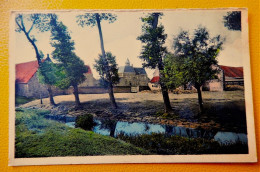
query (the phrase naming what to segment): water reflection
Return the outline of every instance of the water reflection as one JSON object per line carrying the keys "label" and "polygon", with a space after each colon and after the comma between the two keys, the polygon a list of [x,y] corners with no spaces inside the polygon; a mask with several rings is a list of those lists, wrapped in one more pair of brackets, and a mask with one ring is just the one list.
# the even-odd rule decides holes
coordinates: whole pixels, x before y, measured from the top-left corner
{"label": "water reflection", "polygon": [[[247,134],[242,133],[228,132],[219,131],[213,130],[195,129],[177,126],[162,125],[156,124],[152,124],[140,122],[131,122],[133,123],[128,122],[111,120],[107,120],[95,119],[96,126],[94,126],[93,131],[96,133],[113,137],[116,137],[118,134],[123,133],[127,135],[138,135],[142,134],[161,133],[168,135],[173,135],[191,138],[202,138],[210,140],[213,139],[217,141],[222,144],[234,143],[238,141],[243,143],[247,143]],[[66,123],[66,125],[71,127],[75,127],[75,117],[69,117],[65,116],[61,117],[53,116],[45,116],[49,119],[56,120]]]}

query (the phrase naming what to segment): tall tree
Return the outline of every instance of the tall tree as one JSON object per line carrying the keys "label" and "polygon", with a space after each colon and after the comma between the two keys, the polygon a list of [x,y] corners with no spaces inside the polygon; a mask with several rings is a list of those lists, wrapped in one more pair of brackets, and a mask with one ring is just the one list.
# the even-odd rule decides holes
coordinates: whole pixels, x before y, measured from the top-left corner
{"label": "tall tree", "polygon": [[163,46],[165,42],[167,36],[164,32],[164,27],[161,25],[158,26],[158,23],[159,17],[163,15],[160,13],[153,13],[146,16],[148,17],[142,18],[142,22],[144,23],[142,27],[142,35],[137,38],[139,40],[143,43],[142,51],[140,56],[139,56],[143,61],[144,59],[143,67],[145,67],[153,69],[158,68],[160,72],[160,76],[159,85],[160,83],[164,102],[165,112],[169,112],[172,111],[168,93],[168,89],[166,85],[165,84],[164,79],[165,77],[163,73],[164,69],[164,66],[163,59],[167,53],[167,50],[165,46]]}
{"label": "tall tree", "polygon": [[106,55],[104,45],[103,36],[101,26],[101,22],[102,20],[106,20],[110,23],[113,23],[116,19],[117,16],[113,14],[109,13],[86,13],[83,15],[78,15],[77,18],[77,22],[81,27],[88,26],[92,26],[90,27],[96,26],[98,27],[100,42],[102,55],[102,59],[104,67],[104,72],[106,75],[108,79],[108,84],[109,96],[113,107],[116,108],[117,108],[117,106],[114,95],[113,90],[113,83],[111,82],[112,78],[111,73],[109,70],[109,64],[107,58],[106,60]]}
{"label": "tall tree", "polygon": [[218,64],[217,57],[222,47],[224,39],[221,38],[219,34],[217,37],[210,38],[208,30],[204,27],[199,27],[197,30],[196,28],[192,37],[187,31],[182,31],[174,38],[173,43],[173,47],[175,52],[175,56],[182,60],[182,64],[181,68],[177,68],[179,71],[175,72],[180,74],[180,71],[184,81],[185,82],[190,81],[194,86],[197,90],[198,94],[198,101],[200,106],[200,110],[203,111],[203,105],[201,88],[204,83],[209,80],[217,78],[217,73],[220,71],[217,67]]}
{"label": "tall tree", "polygon": [[[101,82],[104,87],[109,87],[113,89],[113,85],[118,83],[119,82],[118,67],[116,61],[115,56],[113,56],[111,52],[107,52],[105,58],[106,59],[108,64],[106,65],[103,58],[101,54],[99,55],[98,59],[95,60],[96,64],[95,63],[94,67],[97,71],[99,74],[101,78]],[[105,70],[107,69],[107,67],[110,74],[109,77],[107,74]],[[110,96],[110,100],[111,102],[114,101]],[[116,102],[113,103],[116,105]],[[112,86],[110,85],[112,82]]]}
{"label": "tall tree", "polygon": [[[36,40],[35,36],[31,34],[34,29],[40,31],[40,32],[44,32],[50,30],[50,17],[52,16],[56,16],[53,14],[17,14],[16,18],[15,16],[16,27],[16,32],[23,32],[27,39],[33,47],[35,51],[36,55],[36,57],[39,67],[40,70],[42,66],[42,59],[43,55],[40,52],[36,44]],[[55,105],[54,98],[53,100],[53,95],[51,87],[51,84],[47,83],[46,84],[49,95],[50,103],[51,105]],[[47,78],[43,80],[47,80],[48,76],[44,73],[42,73],[42,77]]]}
{"label": "tall tree", "polygon": [[59,88],[64,89],[66,89],[72,86],[74,91],[73,92],[75,99],[76,107],[80,107],[80,102],[78,90],[78,84],[82,83],[85,79],[85,75],[83,74],[87,72],[87,69],[82,60],[75,54],[74,49],[74,41],[71,40],[71,37],[66,26],[61,22],[57,21],[57,19],[56,18],[52,18],[51,25],[51,45],[55,48],[53,52],[52,53],[54,59],[58,61],[57,65],[59,70],[58,74],[59,80],[57,84],[56,84]]}
{"label": "tall tree", "polygon": [[228,12],[226,13],[228,14],[223,17],[224,25],[226,27],[230,30],[239,31],[241,31],[241,11],[230,11],[232,12]]}

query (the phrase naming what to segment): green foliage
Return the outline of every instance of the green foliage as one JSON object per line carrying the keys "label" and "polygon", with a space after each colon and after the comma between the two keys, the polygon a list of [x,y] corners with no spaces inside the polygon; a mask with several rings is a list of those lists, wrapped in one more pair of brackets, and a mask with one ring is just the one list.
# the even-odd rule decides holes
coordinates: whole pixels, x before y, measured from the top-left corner
{"label": "green foliage", "polygon": [[226,27],[230,30],[239,31],[241,31],[241,11],[230,11],[232,12],[227,12],[227,15],[223,17],[224,25]]}
{"label": "green foliage", "polygon": [[86,13],[83,15],[79,15],[77,16],[77,20],[76,22],[82,27],[86,26],[90,26],[92,27],[97,25],[97,18],[96,20],[97,15],[99,15],[100,23],[102,20],[106,20],[110,23],[112,23],[117,20],[117,15],[109,13]]}
{"label": "green foliage", "polygon": [[[49,31],[50,29],[50,20],[51,15],[55,15],[53,14],[49,14],[38,13],[34,14],[17,14],[15,18],[16,24],[16,31],[19,32],[23,31],[24,28],[28,34],[32,31],[33,28],[35,28],[39,31],[42,32]],[[26,25],[27,23],[28,30],[26,29]],[[26,23],[23,21],[26,20]]]}
{"label": "green foliage", "polygon": [[44,119],[43,116],[39,115],[37,110],[29,110],[25,109],[22,111],[16,112],[16,124],[15,151],[15,157],[18,158],[41,157],[73,156],[105,155],[123,155],[150,154],[149,152],[140,148],[134,146],[130,144],[107,136],[103,136],[92,132],[93,131],[87,131],[80,129],[76,129],[68,127],[65,124],[50,120]]}
{"label": "green foliage", "polygon": [[19,105],[27,103],[34,100],[34,98],[29,98],[21,96],[16,95],[15,98],[15,105]]}
{"label": "green foliage", "polygon": [[174,55],[169,53],[164,60],[164,70],[162,71],[165,77],[163,78],[161,78],[169,89],[174,89],[189,82],[189,80],[183,75],[185,74],[184,67],[184,58],[183,58],[179,56],[174,56]]}
{"label": "green foliage", "polygon": [[179,136],[168,136],[164,134],[153,133],[150,135],[146,134],[140,135],[126,135],[122,133],[117,136],[120,139],[130,143],[134,145],[145,149],[155,154],[172,155],[198,154],[248,154],[248,149],[247,145],[240,142],[225,145],[221,145],[217,142],[212,140],[208,140],[199,138],[187,138]]}
{"label": "green foliage", "polygon": [[74,49],[74,41],[72,41],[69,33],[66,26],[61,22],[59,22],[55,19],[52,20],[51,39],[51,45],[55,48],[53,52],[52,53],[54,59],[58,61],[57,66],[58,70],[56,72],[57,76],[59,79],[57,83],[56,82],[56,86],[62,89],[66,89],[70,86],[77,85],[83,82],[85,79],[84,73],[86,73],[87,69],[82,60],[75,54]]}
{"label": "green foliage", "polygon": [[139,57],[144,61],[143,66],[144,67],[150,68],[154,69],[154,68],[158,67],[158,65],[162,60],[162,58],[166,55],[167,51],[166,47],[163,46],[168,35],[164,34],[164,29],[163,25],[160,25],[155,27],[153,21],[154,23],[155,15],[157,14],[159,17],[163,15],[161,13],[153,13],[141,19],[143,23],[142,30],[142,35],[136,38],[141,41],[143,44],[141,54]]}
{"label": "green foliage", "polygon": [[[179,86],[181,83],[190,82],[197,88],[204,84],[208,80],[217,78],[216,74],[219,72],[217,65],[218,64],[217,57],[219,53],[222,48],[223,40],[219,35],[210,39],[208,31],[205,27],[200,27],[194,31],[194,35],[192,36],[186,31],[182,31],[174,38],[173,43],[173,47],[175,52],[174,57],[169,56],[169,58],[165,61],[171,61],[167,63],[169,64],[167,68],[174,70],[170,76],[172,78],[176,77],[176,81],[174,85]],[[170,65],[177,62],[179,66],[178,68],[169,66]],[[169,71],[165,71],[170,74]]]}
{"label": "green foliage", "polygon": [[57,71],[57,69],[56,65],[49,60],[45,60],[41,65],[41,66],[37,72],[37,75],[39,79],[39,82],[44,84],[55,85],[58,80],[58,76],[56,75]]}
{"label": "green foliage", "polygon": [[81,128],[85,130],[92,130],[95,125],[95,123],[93,119],[93,115],[89,114],[85,114],[87,115],[81,115],[76,117],[75,126],[77,128]]}
{"label": "green foliage", "polygon": [[[95,60],[96,64],[95,63],[94,67],[99,74],[101,78],[101,84],[106,87],[107,87],[110,82],[113,84],[117,84],[119,82],[118,67],[116,61],[115,56],[113,56],[111,52],[107,52],[104,60],[102,56],[100,53],[98,59]],[[110,75],[106,75],[108,74],[106,71],[106,70],[108,71]],[[105,63],[107,62],[108,64]]]}

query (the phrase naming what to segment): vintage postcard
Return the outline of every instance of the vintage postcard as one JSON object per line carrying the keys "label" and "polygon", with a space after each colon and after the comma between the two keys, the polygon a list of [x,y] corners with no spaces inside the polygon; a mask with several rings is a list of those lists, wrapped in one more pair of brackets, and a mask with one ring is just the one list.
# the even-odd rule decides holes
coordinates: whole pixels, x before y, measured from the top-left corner
{"label": "vintage postcard", "polygon": [[247,9],[186,9],[164,10],[96,10],[44,11],[11,11],[10,30],[10,88],[9,165],[13,166],[26,165],[71,164],[132,163],[179,163],[224,162],[256,162],[256,151],[248,37],[248,20]]}

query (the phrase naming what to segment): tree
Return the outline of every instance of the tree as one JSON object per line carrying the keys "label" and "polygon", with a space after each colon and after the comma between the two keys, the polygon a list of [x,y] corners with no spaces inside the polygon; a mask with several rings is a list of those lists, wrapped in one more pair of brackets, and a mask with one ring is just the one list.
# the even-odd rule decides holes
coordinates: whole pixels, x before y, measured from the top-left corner
{"label": "tree", "polygon": [[86,13],[83,15],[78,15],[77,18],[77,22],[81,27],[88,26],[92,26],[90,27],[96,26],[98,27],[100,42],[102,55],[102,59],[104,67],[104,72],[108,79],[108,84],[109,96],[113,107],[117,109],[117,105],[114,97],[113,88],[113,83],[109,81],[113,80],[112,79],[111,73],[110,75],[108,60],[106,59],[106,55],[104,45],[102,31],[101,26],[101,22],[102,20],[106,20],[110,23],[113,23],[116,19],[117,16],[113,14],[109,13]]}
{"label": "tree", "polygon": [[239,31],[241,31],[241,11],[230,11],[232,12],[227,12],[227,15],[223,17],[224,25],[226,27],[230,30]]}
{"label": "tree", "polygon": [[58,22],[56,18],[53,18],[51,24],[52,25],[51,32],[51,45],[55,48],[53,52],[52,53],[54,59],[58,61],[57,66],[58,68],[57,75],[59,78],[59,80],[56,85],[60,88],[62,89],[66,89],[72,86],[74,90],[73,93],[75,97],[76,107],[77,107],[81,106],[78,93],[78,84],[82,83],[85,79],[84,73],[86,73],[87,69],[82,60],[75,54],[74,49],[74,41],[72,41],[69,33],[67,28],[62,22]]}
{"label": "tree", "polygon": [[182,60],[182,66],[177,69],[177,73],[181,74],[182,82],[186,82],[190,81],[194,86],[197,90],[198,94],[198,101],[200,106],[200,110],[203,111],[203,105],[201,89],[202,86],[206,81],[217,78],[217,74],[219,71],[217,67],[218,64],[217,57],[222,47],[224,39],[221,38],[219,34],[217,37],[210,38],[208,30],[204,27],[200,27],[194,31],[194,35],[192,36],[186,31],[182,31],[174,38],[173,43],[173,47],[175,51],[175,56]]}
{"label": "tree", "polygon": [[183,58],[179,56],[175,56],[174,54],[170,53],[164,58],[164,70],[163,72],[165,77],[163,78],[164,80],[164,82],[168,88],[172,90],[184,85],[185,87],[188,82],[189,82],[185,76],[184,77],[185,72],[184,71],[184,58]]}
{"label": "tree", "polygon": [[158,26],[158,18],[163,15],[160,13],[153,13],[151,14],[150,14],[146,17],[141,19],[144,24],[143,23],[142,30],[143,34],[136,39],[140,40],[143,44],[142,51],[140,56],[139,57],[144,61],[143,66],[144,67],[154,69],[158,67],[158,68],[160,72],[160,78],[159,83],[161,86],[162,93],[164,102],[165,112],[169,112],[172,111],[172,110],[168,94],[168,89],[164,81],[165,76],[163,75],[164,67],[163,58],[165,57],[167,53],[167,49],[163,45],[167,36],[164,32],[164,27],[161,25]]}
{"label": "tree", "polygon": [[[53,14],[19,14],[15,17],[16,27],[17,25],[16,32],[23,32],[25,35],[27,39],[33,47],[35,51],[36,55],[36,57],[39,67],[39,69],[41,69],[43,62],[42,64],[42,60],[43,54],[39,50],[36,44],[36,40],[34,35],[31,35],[32,30],[34,30],[34,28],[39,31],[42,32],[44,32],[50,30],[50,17],[52,16],[56,16]],[[44,84],[46,84],[49,95],[50,103],[51,105],[55,105],[54,98],[53,100],[53,95],[51,87],[51,84],[47,83]],[[42,77],[46,78],[47,79],[43,79],[47,81],[48,76],[46,74],[42,72]],[[26,23],[25,21],[26,19]]]}
{"label": "tree", "polygon": [[[101,79],[101,82],[104,87],[108,87],[109,89],[109,84],[112,83],[112,88],[113,90],[113,85],[118,83],[119,82],[118,67],[116,61],[115,56],[113,56],[111,52],[107,52],[105,58],[105,59],[108,63],[106,67],[103,57],[100,53],[98,59],[95,60],[96,64],[95,63],[94,67],[99,74]],[[108,76],[106,72],[105,71],[107,67],[110,74],[110,77]],[[115,102],[114,102],[115,104],[117,103]],[[113,101],[112,99],[111,102]]]}
{"label": "tree", "polygon": [[[38,78],[40,83],[47,85],[49,85],[53,86],[57,83],[58,79],[56,75],[57,69],[54,63],[50,60],[49,55],[47,55],[47,57],[43,63],[42,63],[40,68],[38,69],[37,74]],[[54,97],[53,96],[52,92],[51,87],[47,87],[49,94],[50,97]],[[41,102],[42,104],[42,99]],[[53,103],[54,105],[54,102]]]}

